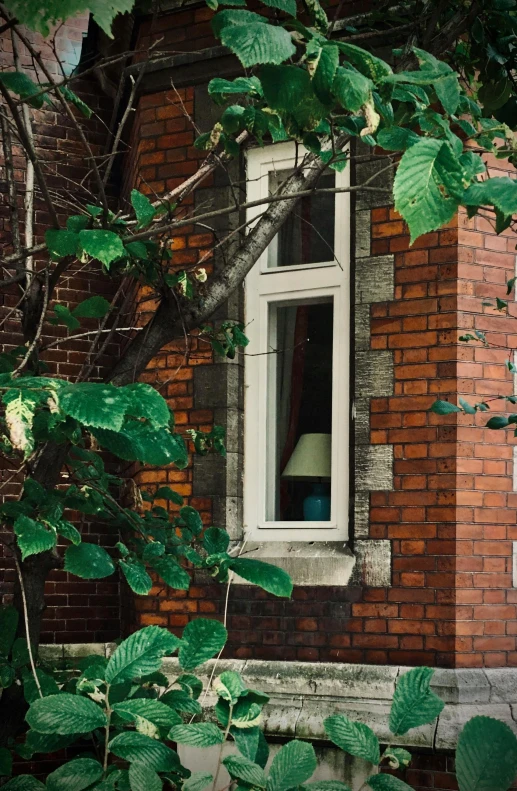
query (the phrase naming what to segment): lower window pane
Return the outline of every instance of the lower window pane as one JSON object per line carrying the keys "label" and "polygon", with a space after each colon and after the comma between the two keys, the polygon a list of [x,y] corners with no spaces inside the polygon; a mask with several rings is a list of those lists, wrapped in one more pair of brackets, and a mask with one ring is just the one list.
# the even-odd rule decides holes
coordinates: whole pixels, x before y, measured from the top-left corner
{"label": "lower window pane", "polygon": [[326,299],[280,305],[270,304],[269,313],[268,406],[267,440],[266,521],[283,521],[292,522],[311,521],[326,522],[330,520],[331,485],[332,377],[333,305],[331,297]]}

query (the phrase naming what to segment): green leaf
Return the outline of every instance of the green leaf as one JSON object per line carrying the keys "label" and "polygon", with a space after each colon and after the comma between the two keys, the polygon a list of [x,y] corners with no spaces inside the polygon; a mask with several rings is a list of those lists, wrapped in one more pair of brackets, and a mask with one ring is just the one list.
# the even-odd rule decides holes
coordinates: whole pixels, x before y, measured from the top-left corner
{"label": "green leaf", "polygon": [[84,579],[95,579],[107,577],[115,572],[115,566],[110,556],[105,549],[97,545],[89,543],[80,543],[82,544],[69,546],[65,552],[65,559],[64,570]]}
{"label": "green leaf", "polygon": [[0,608],[0,657],[7,657],[10,651],[15,638],[19,619],[19,615],[17,609],[12,605],[8,605]]}
{"label": "green leaf", "polygon": [[375,791],[413,791],[410,786],[400,779],[392,775],[382,773],[372,776],[367,780],[367,784]]}
{"label": "green leaf", "polygon": [[260,64],[279,64],[291,57],[296,52],[288,31],[281,27],[270,25],[255,14],[250,22],[249,17],[243,17],[244,11],[231,11],[231,18],[225,17],[225,26],[221,27],[216,21],[221,15],[227,13],[223,11],[214,18],[214,32],[224,46],[228,47],[239,59],[241,63],[245,68]]}
{"label": "green leaf", "polygon": [[339,51],[336,45],[330,44],[322,47],[319,53],[316,70],[312,79],[312,85],[317,98],[324,104],[333,104],[332,88],[339,63]]}
{"label": "green leaf", "polygon": [[320,781],[316,781],[312,783],[307,783],[302,786],[303,791],[351,791],[351,789],[345,784],[335,780],[322,780]]}
{"label": "green leaf", "polygon": [[150,562],[151,566],[170,587],[179,590],[188,590],[190,586],[190,577],[187,571],[180,566],[175,559],[170,556],[162,556],[164,557],[153,558]]}
{"label": "green leaf", "polygon": [[20,775],[9,780],[6,784],[2,786],[3,791],[45,791],[45,785],[31,775]]}
{"label": "green leaf", "polygon": [[150,224],[156,215],[157,211],[152,205],[150,201],[146,196],[135,189],[133,189],[130,196],[131,202],[134,209],[138,224],[138,228],[144,227]]}
{"label": "green leaf", "polygon": [[120,237],[115,233],[111,231],[93,229],[95,230],[82,230],[79,234],[79,241],[82,248],[86,253],[103,264],[109,269],[110,264],[117,259],[124,256],[124,246]]}
{"label": "green leaf", "polygon": [[[23,99],[27,99],[40,91],[40,86],[34,83],[27,74],[17,71],[4,71],[0,73],[0,81],[6,89]],[[41,108],[46,97],[48,101],[48,97],[45,93],[28,102],[34,107]]]}
{"label": "green leaf", "polygon": [[170,732],[168,738],[178,743],[194,747],[209,747],[214,745],[221,744],[224,740],[224,732],[213,723],[197,723],[195,724],[181,724],[173,726]]}
{"label": "green leaf", "polygon": [[465,399],[461,398],[459,398],[460,404],[466,414],[476,414],[476,409],[469,404]]}
{"label": "green leaf", "polygon": [[508,426],[510,421],[507,417],[499,416],[495,416],[487,420],[486,427],[490,429],[499,429],[504,428]]}
{"label": "green leaf", "polygon": [[190,777],[183,782],[183,791],[203,791],[213,780],[213,776],[205,772],[193,772]]}
{"label": "green leaf", "polygon": [[165,629],[153,625],[141,629],[122,642],[115,651],[108,663],[105,676],[107,683],[112,684],[149,674],[159,669],[163,657],[174,652],[180,643],[179,639]]}
{"label": "green leaf", "polygon": [[216,678],[213,683],[213,688],[217,695],[227,701],[234,705],[242,694],[246,692],[246,689],[241,678],[240,674],[234,671],[224,671],[221,675]]}
{"label": "green leaf", "polygon": [[162,695],[161,701],[172,708],[177,712],[192,714],[199,714],[203,711],[198,701],[192,698],[189,691],[188,693],[183,689],[180,690],[174,689]]}
{"label": "green leaf", "polygon": [[183,497],[177,492],[169,487],[165,486],[159,488],[154,495],[154,500],[166,500],[180,506],[183,504]]}
{"label": "green leaf", "polygon": [[137,259],[144,261],[148,259],[148,251],[146,246],[141,242],[135,241],[137,242],[129,242],[125,244],[125,250],[132,256]]}
{"label": "green leaf", "polygon": [[160,741],[139,733],[130,732],[117,735],[109,744],[110,751],[115,755],[130,762],[136,762],[158,772],[163,771],[175,771],[179,766],[179,759],[176,753]]}
{"label": "green leaf", "polygon": [[86,733],[106,725],[106,717],[104,711],[89,698],[67,693],[60,694],[38,699],[32,703],[26,716],[26,720],[33,729],[41,733],[68,735],[78,733]]}
{"label": "green leaf", "polygon": [[74,734],[67,736],[62,736],[55,734],[45,734],[39,733],[33,730],[28,730],[25,736],[25,743],[18,747],[18,751],[26,760],[30,760],[35,753],[47,753],[54,752],[68,746],[79,737],[79,734]]}
{"label": "green leaf", "polygon": [[213,554],[224,553],[227,551],[230,541],[229,534],[223,529],[215,527],[210,527],[204,532],[202,543],[204,548],[209,555]]}
{"label": "green leaf", "polygon": [[182,690],[186,691],[193,699],[197,700],[202,692],[203,686],[202,682],[196,675],[186,673],[181,675],[176,679],[176,683],[181,686]]}
{"label": "green leaf", "polygon": [[12,756],[11,751],[4,747],[0,747],[0,777],[4,776],[4,777],[12,775]]}
{"label": "green leaf", "polygon": [[336,42],[336,44],[347,59],[362,74],[375,82],[392,75],[391,67],[384,61],[374,56],[370,53],[358,46],[345,42]]}
{"label": "green leaf", "polygon": [[208,95],[215,97],[224,97],[228,95],[241,94],[256,94],[262,97],[262,88],[259,79],[256,77],[245,78],[241,76],[232,81],[220,78],[211,79],[208,85]]}
{"label": "green leaf", "polygon": [[493,206],[505,216],[512,215],[517,212],[517,182],[507,177],[494,177],[474,183],[467,189],[462,199],[462,203],[467,206],[484,206],[488,205]]}
{"label": "green leaf", "polygon": [[297,740],[293,740],[284,745],[276,754],[272,761],[267,784],[267,791],[286,791],[303,783],[311,777],[317,766],[317,761],[313,746],[308,743]]}
{"label": "green leaf", "polygon": [[395,690],[390,715],[390,730],[396,735],[402,735],[412,728],[432,722],[441,712],[444,707],[444,703],[430,688],[430,682],[434,672],[431,668],[419,667],[411,670],[400,677]]}
{"label": "green leaf", "polygon": [[80,327],[80,323],[72,314],[70,310],[67,306],[59,304],[54,305],[54,311],[56,315],[57,319],[50,319],[50,322],[54,324],[62,323],[71,331],[73,331]]}
{"label": "green leaf", "polygon": [[78,304],[71,314],[77,318],[95,318],[99,319],[104,317],[109,311],[111,307],[110,303],[104,298],[100,296],[93,296]]}
{"label": "green leaf", "polygon": [[129,768],[129,784],[132,791],[162,791],[163,785],[161,778],[154,770],[144,765],[137,762],[132,762]]}
{"label": "green leaf", "polygon": [[60,520],[55,523],[55,528],[58,534],[71,541],[75,545],[80,544],[82,539],[80,532],[76,529],[74,525],[64,520]]}
{"label": "green leaf", "polygon": [[88,10],[92,13],[95,21],[109,37],[113,37],[111,33],[111,23],[117,14],[123,14],[132,10],[135,0],[111,0],[107,3],[103,0],[48,0],[43,4],[31,2],[24,0],[9,0],[9,10],[21,23],[38,32],[42,33],[45,37],[49,35],[50,29],[58,23],[75,16]]}
{"label": "green leaf", "polygon": [[244,123],[243,120],[243,116],[245,112],[245,108],[238,105],[231,105],[225,109],[221,117],[220,122],[224,130],[228,134],[238,133],[243,127]]}
{"label": "green leaf", "polygon": [[358,112],[371,98],[372,90],[374,86],[371,80],[358,72],[339,67],[336,74],[333,85],[333,90],[334,94],[343,108],[353,113]]}
{"label": "green leaf", "polygon": [[411,753],[402,748],[392,747],[387,747],[382,757],[384,759],[388,759],[390,767],[396,770],[402,767],[406,767],[410,765],[412,758]]}
{"label": "green leaf", "polygon": [[266,101],[271,109],[277,111],[286,124],[291,117],[301,129],[313,129],[326,114],[327,109],[317,98],[314,92],[308,71],[299,67],[289,65],[287,66],[264,66],[260,71],[260,77]]}
{"label": "green leaf", "polygon": [[181,644],[178,655],[180,666],[185,670],[190,670],[202,664],[219,652],[223,648],[227,638],[227,631],[223,624],[214,620],[199,618],[188,623],[183,631]]}
{"label": "green leaf", "polygon": [[142,557],[144,561],[150,561],[155,558],[163,556],[165,552],[165,545],[159,542],[152,542],[146,545],[143,552]]}
{"label": "green leaf", "polygon": [[15,677],[15,672],[11,665],[4,662],[5,663],[0,663],[0,690],[5,689],[11,686],[14,681]]}
{"label": "green leaf", "polygon": [[397,170],[394,183],[395,208],[401,214],[408,224],[411,236],[411,243],[419,236],[442,226],[451,220],[457,209],[463,194],[462,168],[447,142],[429,138],[423,138],[412,146],[403,154]]}
{"label": "green leaf", "polygon": [[504,723],[490,717],[476,716],[468,721],[459,736],[456,753],[456,773],[460,791],[505,791],[513,784],[517,771],[517,740],[511,729]]}
{"label": "green leaf", "polygon": [[43,524],[32,519],[26,516],[21,515],[16,520],[14,524],[14,529],[17,539],[17,543],[22,553],[22,560],[30,556],[53,549],[55,547],[57,538],[55,530],[48,530]]}
{"label": "green leaf", "polygon": [[127,410],[127,414],[139,418],[146,418],[156,428],[167,427],[171,419],[171,414],[166,401],[160,393],[150,385],[141,382],[137,382],[124,387],[124,391],[129,400]]}
{"label": "green leaf", "polygon": [[265,5],[283,11],[293,17],[296,17],[297,10],[296,7],[296,0],[260,0]]}
{"label": "green leaf", "polygon": [[66,763],[47,776],[46,785],[47,791],[83,791],[103,775],[103,769],[102,764],[95,760],[90,758],[79,758]]}
{"label": "green leaf", "polygon": [[152,587],[152,580],[146,570],[144,564],[137,562],[131,562],[131,563],[120,560],[119,565],[123,573],[125,578],[133,592],[139,595],[147,595]]}
{"label": "green leaf", "polygon": [[48,229],[45,233],[45,242],[52,258],[58,259],[68,256],[76,256],[79,240],[79,235],[71,230],[64,230]]}
{"label": "green leaf", "polygon": [[179,515],[195,536],[199,535],[203,528],[203,524],[198,511],[190,506],[185,506],[180,509]]}
{"label": "green leaf", "polygon": [[113,711],[127,719],[134,720],[138,717],[144,718],[157,726],[170,728],[178,723],[179,716],[175,711],[165,704],[155,699],[136,698],[117,703],[112,706]]}
{"label": "green leaf", "polygon": [[262,730],[257,726],[250,728],[236,728],[232,726],[230,731],[240,753],[246,758],[264,768],[266,766],[269,755],[269,747],[266,741]]}
{"label": "green leaf", "polygon": [[[31,670],[26,669],[23,673],[23,678],[24,696],[27,703],[31,704],[40,697],[39,691],[34,678],[33,674]],[[37,667],[36,673],[43,696],[46,697],[50,695],[59,694],[60,690],[54,678]]]}
{"label": "green leaf", "polygon": [[237,574],[244,579],[263,588],[265,590],[277,596],[290,597],[292,592],[293,585],[290,577],[284,570],[276,566],[255,559],[239,558],[232,559],[228,566]]}
{"label": "green leaf", "polygon": [[332,742],[346,752],[352,755],[363,759],[373,764],[377,765],[380,760],[380,750],[378,740],[374,732],[365,724],[353,722],[343,715],[337,715],[326,718],[324,721],[325,730]]}
{"label": "green leaf", "polygon": [[421,139],[418,135],[409,129],[393,125],[391,127],[381,129],[377,135],[377,142],[379,146],[386,150],[400,151],[404,151],[416,143]]}
{"label": "green leaf", "polygon": [[66,85],[62,85],[59,90],[66,100],[67,101],[75,106],[82,114],[86,118],[90,119],[93,113],[93,110],[72,90]]}
{"label": "green leaf", "polygon": [[[252,694],[241,698],[235,706],[232,715],[232,725],[237,729],[246,729],[257,726],[261,720],[262,705],[254,701]],[[221,706],[222,700],[217,705]]]}
{"label": "green leaf", "polygon": [[30,661],[30,656],[28,650],[27,642],[26,638],[19,637],[14,640],[11,655],[11,660],[14,668],[19,668],[25,665],[28,665]]}
{"label": "green leaf", "polygon": [[[90,223],[90,218],[85,215],[73,215],[68,217],[66,222],[67,230],[71,231],[77,234],[82,230],[86,229]],[[77,243],[79,241],[77,236]]]}
{"label": "green leaf", "polygon": [[162,467],[175,463],[181,470],[188,464],[188,455],[184,440],[179,434],[173,434],[166,428],[153,429],[138,421],[127,421],[119,431],[94,428],[92,432],[102,446],[122,459],[130,461],[140,461],[144,463]]}
{"label": "green leaf", "polygon": [[29,457],[34,449],[35,442],[32,429],[36,408],[38,404],[38,398],[33,394],[12,389],[6,392],[2,399],[5,406],[5,420],[9,434],[9,438],[13,448],[22,451],[25,459]]}
{"label": "green leaf", "polygon": [[236,755],[229,755],[221,761],[232,778],[237,778],[257,788],[266,788],[268,782],[263,768],[242,756]]}
{"label": "green leaf", "polygon": [[82,383],[67,385],[60,390],[58,395],[59,405],[64,412],[87,426],[110,429],[118,432],[122,427],[126,411],[129,405],[129,398],[124,388],[119,388],[109,385],[91,382],[82,382]]}
{"label": "green leaf", "polygon": [[452,116],[456,113],[460,99],[460,87],[457,73],[452,73],[434,81],[433,86],[445,112]]}

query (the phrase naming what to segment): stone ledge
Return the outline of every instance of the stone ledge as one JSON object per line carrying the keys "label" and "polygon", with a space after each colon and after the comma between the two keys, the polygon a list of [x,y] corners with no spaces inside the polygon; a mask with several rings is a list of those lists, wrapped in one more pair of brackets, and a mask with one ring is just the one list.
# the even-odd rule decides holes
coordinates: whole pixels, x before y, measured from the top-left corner
{"label": "stone ledge", "polygon": [[[248,686],[259,689],[271,697],[264,713],[264,729],[267,734],[279,737],[296,737],[326,742],[327,738],[323,728],[323,720],[331,714],[340,713],[370,726],[382,742],[389,740],[395,745],[442,750],[454,750],[461,728],[472,717],[478,715],[490,716],[506,722],[517,735],[517,668],[487,669],[436,669],[431,686],[446,704],[437,721],[393,739],[388,728],[391,701],[398,679],[409,667],[330,663],[313,663],[252,660],[218,660],[211,660],[200,667],[197,672],[208,691],[201,699],[206,707],[216,702],[216,696],[208,689],[214,675],[230,669],[239,672]],[[49,662],[66,658],[78,658],[92,653],[109,656],[116,647],[113,643],[50,645],[40,647],[40,655]],[[162,671],[172,680],[181,673],[177,658],[165,658]]]}
{"label": "stone ledge", "polygon": [[[347,585],[351,577],[357,559],[343,541],[329,542],[283,542],[279,541],[253,542],[249,541],[245,546],[246,557],[265,561],[284,569],[291,577],[295,586],[343,586]],[[251,584],[234,574],[233,584]]]}

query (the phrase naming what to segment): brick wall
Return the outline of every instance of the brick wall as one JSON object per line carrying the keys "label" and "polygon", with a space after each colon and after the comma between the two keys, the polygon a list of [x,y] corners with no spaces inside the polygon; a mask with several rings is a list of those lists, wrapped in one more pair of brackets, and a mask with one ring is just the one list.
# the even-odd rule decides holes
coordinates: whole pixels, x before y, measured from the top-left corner
{"label": "brick wall", "polygon": [[[44,616],[42,642],[112,640],[120,635],[119,604],[119,584],[116,578],[94,581],[79,580],[62,572],[52,572],[46,587],[47,608]],[[47,104],[44,109],[32,111],[35,144],[48,180],[49,188],[60,192],[65,199],[81,197],[84,203],[93,201],[86,191],[92,185],[88,173],[89,169],[77,132],[68,119]],[[55,294],[55,301],[73,306],[93,294],[101,294],[111,300],[115,287],[95,267],[78,264],[62,278]],[[78,115],[96,157],[102,153],[106,137],[106,124],[110,118],[112,103],[102,92],[94,79],[83,78],[74,83],[74,89],[95,112],[89,121]],[[80,371],[89,348],[88,339],[77,339],[54,347],[41,354],[54,374],[73,380]],[[82,42],[88,26],[88,18],[84,15],[71,20],[61,27],[56,36],[56,46],[67,74],[78,65]],[[23,343],[19,321],[14,319],[12,312],[21,297],[17,286],[0,291],[0,343],[5,351]],[[5,173],[0,173],[0,239],[1,255],[10,253],[9,213],[5,193]],[[27,33],[40,52],[48,69],[56,78],[60,76],[51,45],[36,34]],[[17,497],[20,488],[18,479],[4,463],[0,471],[0,496]],[[114,544],[117,539],[98,523],[84,524],[83,530],[93,542],[108,546]],[[0,561],[3,571],[0,584],[0,595],[5,602],[9,599],[14,576],[11,558],[3,556]],[[100,378],[118,354],[118,344],[112,343],[95,363],[92,376]],[[12,42],[8,31],[0,37],[0,69],[13,70]],[[23,200],[25,180],[25,163],[20,150],[15,150],[15,166],[20,205]],[[41,242],[49,220],[45,206],[38,202],[36,208],[36,241]],[[66,328],[45,324],[42,339],[43,346],[66,334]],[[20,43],[21,66],[34,76],[32,59]],[[59,219],[63,226],[68,214],[74,213],[74,207],[66,204],[58,207]],[[97,321],[84,321],[85,330],[96,328]]]}
{"label": "brick wall", "polygon": [[[362,254],[394,262],[394,299],[369,304],[370,351],[390,352],[393,368],[392,394],[369,399],[369,444],[393,448],[393,477],[389,489],[371,492],[365,539],[390,541],[392,561],[392,587],[296,588],[291,601],[279,600],[249,586],[232,586],[225,613],[225,590],[210,584],[197,584],[187,593],[154,588],[149,598],[136,598],[138,624],[157,623],[177,630],[198,614],[226,618],[229,631],[228,656],[270,659],[471,666],[515,664],[516,598],[511,586],[511,540],[515,538],[516,495],[512,493],[512,447],[503,433],[483,429],[483,416],[439,417],[427,411],[436,397],[455,399],[457,393],[479,400],[497,391],[512,392],[511,378],[505,366],[506,352],[459,343],[458,336],[472,328],[488,331],[488,338],[504,346],[514,341],[517,325],[513,317],[503,316],[482,304],[484,297],[504,296],[506,280],[513,274],[514,256],[510,234],[497,237],[485,219],[460,216],[445,228],[420,239],[410,248],[405,224],[388,205],[357,212],[356,219],[367,213],[372,233]],[[204,115],[194,101],[196,94],[184,81],[178,90],[148,92],[140,101],[137,124],[138,154],[131,163],[141,189],[158,194],[173,187],[194,170],[199,153],[193,147],[192,120]],[[187,365],[183,358],[184,342],[159,356],[145,374],[145,381],[162,385],[184,429],[211,423],[210,411],[196,412],[193,383],[195,366],[212,363],[209,353],[195,345]],[[181,50],[211,46],[205,9],[191,9],[165,18],[160,27],[168,42]],[[211,237],[190,226],[173,240],[177,266],[196,266],[205,256]],[[147,486],[173,482],[201,510],[206,524],[211,520],[210,499],[192,497],[193,467],[185,471],[145,472],[141,482]]]}

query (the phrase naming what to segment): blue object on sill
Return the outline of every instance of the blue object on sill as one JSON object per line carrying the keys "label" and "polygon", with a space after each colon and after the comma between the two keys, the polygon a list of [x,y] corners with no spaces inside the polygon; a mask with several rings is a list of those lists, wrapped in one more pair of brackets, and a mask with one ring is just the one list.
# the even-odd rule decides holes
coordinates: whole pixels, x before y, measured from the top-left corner
{"label": "blue object on sill", "polygon": [[330,521],[331,499],[328,493],[328,485],[323,483],[314,483],[311,494],[306,497],[303,504],[304,521]]}

